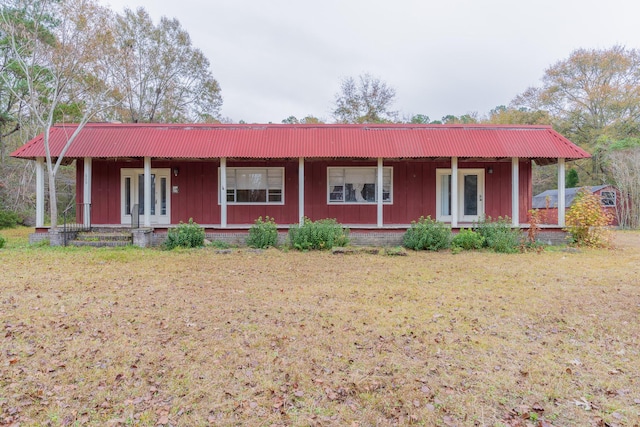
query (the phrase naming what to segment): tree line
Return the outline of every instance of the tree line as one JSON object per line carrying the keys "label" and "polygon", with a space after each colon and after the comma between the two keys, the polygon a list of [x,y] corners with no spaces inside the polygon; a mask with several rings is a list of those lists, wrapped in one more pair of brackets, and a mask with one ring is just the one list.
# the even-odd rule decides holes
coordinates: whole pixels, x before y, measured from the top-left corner
{"label": "tree line", "polygon": [[[0,169],[0,210],[31,211],[33,204],[32,192],[24,190],[33,184],[33,165],[20,165],[7,159],[7,152],[43,131],[45,148],[48,153],[49,131],[54,123],[79,123],[77,131],[68,138],[67,148],[88,121],[148,122],[219,122],[222,101],[220,85],[212,75],[209,62],[203,53],[192,45],[189,35],[176,19],[163,18],[155,25],[147,11],[141,8],[134,11],[127,8],[121,15],[101,5],[95,0],[6,0],[0,7]],[[51,225],[55,227],[58,215],[57,191],[58,173],[64,171],[63,156],[54,159],[46,155]]]}
{"label": "tree line", "polygon": [[[622,208],[618,219],[620,224],[633,228],[640,228],[640,118],[640,50],[615,46],[607,49],[577,49],[566,59],[557,62],[545,70],[540,86],[532,86],[517,96],[507,105],[497,106],[481,118],[476,112],[460,116],[448,115],[439,120],[431,120],[425,113],[404,117],[392,109],[396,93],[388,84],[368,74],[343,79],[340,90],[335,96],[332,116],[337,123],[430,123],[434,124],[475,123],[536,125],[551,125],[560,133],[592,154],[591,159],[573,162],[566,176],[568,186],[610,184],[616,184],[621,192]],[[557,187],[555,168],[537,167],[534,171],[534,192]]]}

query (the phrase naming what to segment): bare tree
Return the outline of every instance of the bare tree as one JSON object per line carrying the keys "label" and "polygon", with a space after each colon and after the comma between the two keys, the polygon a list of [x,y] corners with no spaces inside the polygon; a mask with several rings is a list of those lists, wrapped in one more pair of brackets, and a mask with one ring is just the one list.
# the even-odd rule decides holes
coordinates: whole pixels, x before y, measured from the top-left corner
{"label": "bare tree", "polygon": [[397,121],[398,112],[389,110],[395,99],[396,93],[394,89],[381,80],[367,73],[359,76],[357,80],[352,77],[344,78],[341,83],[340,92],[335,95],[335,107],[332,114],[337,123],[381,123]]}
{"label": "bare tree", "polygon": [[122,102],[121,107],[114,118],[126,122],[206,122],[219,121],[219,113],[222,102],[219,83],[212,76],[209,61],[200,50],[193,47],[189,35],[181,26],[178,20],[162,17],[158,26],[154,25],[147,11],[141,7],[134,11],[125,8],[124,15],[117,15],[117,43],[121,49],[115,67],[118,86],[120,90],[118,95]]}
{"label": "bare tree", "polygon": [[623,227],[635,229],[640,228],[640,146],[623,150],[612,151],[608,156],[610,162],[609,167],[615,180],[618,189],[620,193],[620,200],[618,200],[618,208],[617,215],[618,223]]}
{"label": "bare tree", "polygon": [[[23,76],[24,92],[17,91],[7,84],[12,94],[25,102],[32,120],[44,131],[43,141],[46,158],[50,202],[51,228],[57,228],[57,216],[56,175],[70,146],[89,120],[110,106],[111,92],[110,86],[114,41],[110,25],[112,18],[109,10],[102,7],[94,0],[14,0],[0,12],[0,24],[7,38],[7,47],[15,58],[15,65]],[[65,119],[65,111],[72,111],[78,123],[75,131],[68,136],[62,150],[54,156],[51,151],[50,132],[55,120]]]}

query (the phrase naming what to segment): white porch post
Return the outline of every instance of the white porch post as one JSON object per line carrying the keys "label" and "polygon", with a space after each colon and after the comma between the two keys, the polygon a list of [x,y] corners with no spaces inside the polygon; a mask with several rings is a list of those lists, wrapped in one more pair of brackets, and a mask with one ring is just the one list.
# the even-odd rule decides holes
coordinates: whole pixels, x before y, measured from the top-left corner
{"label": "white porch post", "polygon": [[383,227],[383,158],[378,158],[377,163],[377,227]]}
{"label": "white porch post", "polygon": [[91,207],[92,199],[91,201],[92,187],[92,158],[88,157],[84,157],[84,171],[83,194],[83,225],[86,229],[91,226]]}
{"label": "white porch post", "polygon": [[36,227],[44,227],[44,198],[45,190],[44,167],[44,160],[41,156],[36,159]]}
{"label": "white porch post", "polygon": [[220,195],[221,217],[221,228],[227,228],[227,191],[226,168],[226,158],[220,158]]}
{"label": "white porch post", "polygon": [[564,227],[565,225],[565,158],[558,158],[558,201],[557,205],[558,213],[558,225]]}
{"label": "white porch post", "polygon": [[305,204],[304,196],[305,176],[304,178],[305,169],[304,158],[300,156],[299,161],[298,175],[299,180],[298,184],[299,190],[299,224],[302,225],[304,224],[304,215],[305,217],[304,208],[304,202]]}
{"label": "white porch post", "polygon": [[513,157],[512,160],[512,224],[515,228],[519,226],[519,157]]}
{"label": "white porch post", "polygon": [[151,227],[151,188],[151,157],[144,157],[144,213],[143,211],[144,219],[144,227]]}
{"label": "white porch post", "polygon": [[451,228],[457,228],[458,224],[458,157],[452,157],[451,160]]}

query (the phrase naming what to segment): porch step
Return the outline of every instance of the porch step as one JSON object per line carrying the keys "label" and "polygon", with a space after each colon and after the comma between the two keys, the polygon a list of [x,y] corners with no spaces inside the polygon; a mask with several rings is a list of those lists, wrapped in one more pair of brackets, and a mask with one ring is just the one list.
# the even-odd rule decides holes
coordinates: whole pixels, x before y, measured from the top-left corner
{"label": "porch step", "polygon": [[107,232],[105,231],[97,232],[94,231],[90,232],[79,232],[75,238],[69,242],[70,245],[77,246],[106,247],[117,247],[131,245],[133,242],[132,233],[127,231],[119,230]]}

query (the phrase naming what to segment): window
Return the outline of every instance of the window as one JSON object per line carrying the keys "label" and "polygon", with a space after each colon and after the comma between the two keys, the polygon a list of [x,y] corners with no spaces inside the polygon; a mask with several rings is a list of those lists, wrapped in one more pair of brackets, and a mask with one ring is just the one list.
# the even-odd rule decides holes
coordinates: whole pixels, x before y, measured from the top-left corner
{"label": "window", "polygon": [[[377,167],[328,167],[328,203],[377,203],[377,189],[376,185]],[[383,167],[383,179],[382,198],[384,203],[392,203],[392,167]]]}
{"label": "window", "polygon": [[228,203],[249,204],[260,204],[264,203],[277,204],[283,204],[284,200],[284,168],[227,168],[226,172],[227,190],[226,195]]}
{"label": "window", "polygon": [[607,206],[612,207],[616,206],[616,195],[615,191],[601,191],[601,203],[603,206]]}

